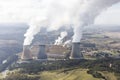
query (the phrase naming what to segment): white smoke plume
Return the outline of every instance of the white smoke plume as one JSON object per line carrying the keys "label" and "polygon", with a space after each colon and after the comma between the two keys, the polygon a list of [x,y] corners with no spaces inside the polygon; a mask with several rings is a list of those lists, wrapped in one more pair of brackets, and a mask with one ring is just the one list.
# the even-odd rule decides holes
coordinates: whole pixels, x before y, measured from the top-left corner
{"label": "white smoke plume", "polygon": [[83,0],[85,1],[81,4],[80,9],[81,10],[78,10],[77,18],[79,18],[73,21],[76,21],[72,24],[74,24],[74,31],[73,42],[80,42],[82,35],[82,28],[85,26],[87,26],[94,23],[95,18],[104,10],[116,3],[120,1],[118,0]]}
{"label": "white smoke plume", "polygon": [[[88,26],[89,24],[93,24],[95,19],[101,12],[109,7],[113,6],[112,5],[117,3],[120,2],[120,0],[0,0],[0,17],[5,17],[0,20],[12,20],[16,21],[17,20],[22,22],[26,22],[28,23],[30,27],[29,28],[25,34],[24,37],[25,35],[24,45],[29,45],[32,43],[32,39],[33,41],[35,35],[40,31],[41,27],[47,27],[48,31],[57,30],[62,26],[63,26],[67,27],[72,25],[74,30],[73,29],[74,33],[73,38],[73,42],[80,42],[82,35],[82,29],[84,26]],[[18,3],[20,4],[17,4]]]}
{"label": "white smoke plume", "polygon": [[68,47],[72,46],[72,40],[68,40],[64,42],[63,47],[66,47],[64,46]]}
{"label": "white smoke plume", "polygon": [[[95,18],[104,10],[107,8],[120,1],[120,0],[58,0],[60,1],[56,0],[50,0],[49,3],[48,1],[46,6],[45,2],[46,4],[46,0],[44,0],[42,4],[43,4],[44,7],[42,8],[46,10],[45,14],[44,19],[41,19],[39,23],[40,24],[39,26],[35,26],[31,25],[31,27],[30,27],[28,32],[25,34],[30,34],[29,36],[27,35],[25,41],[25,42],[29,42],[30,39],[33,39],[33,36],[38,33],[35,31],[39,31],[39,30],[41,26],[45,26],[48,27],[48,30],[55,30],[60,29],[58,28],[64,25],[72,25],[74,30],[73,42],[80,42],[82,35],[82,29],[84,26],[88,26],[90,24],[94,23]],[[33,34],[31,34],[29,33],[33,32]],[[34,29],[31,28],[34,27]],[[45,7],[44,5],[45,3]],[[41,24],[42,23],[44,24]]]}
{"label": "white smoke plume", "polygon": [[61,32],[60,35],[57,40],[56,39],[54,45],[59,45],[63,44],[63,39],[69,34],[65,31],[63,32]]}

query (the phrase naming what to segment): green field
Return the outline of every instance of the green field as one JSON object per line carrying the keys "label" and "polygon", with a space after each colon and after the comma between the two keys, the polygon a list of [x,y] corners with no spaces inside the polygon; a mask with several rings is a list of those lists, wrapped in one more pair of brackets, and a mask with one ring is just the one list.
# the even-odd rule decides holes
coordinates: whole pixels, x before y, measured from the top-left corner
{"label": "green field", "polygon": [[68,71],[66,72],[58,70],[60,71],[47,71],[40,73],[41,80],[101,80],[97,78],[94,78],[92,75],[88,74],[87,73],[87,69],[75,69],[73,70]]}
{"label": "green field", "polygon": [[117,79],[114,74],[115,73],[106,72],[102,72],[102,73],[106,78],[108,80],[117,80]]}
{"label": "green field", "polygon": [[[87,69],[83,69],[79,68],[80,69],[75,69],[66,71],[62,70],[47,71],[40,72],[37,74],[21,74],[16,76],[16,74],[20,73],[15,71],[16,72],[15,74],[12,73],[12,77],[11,75],[10,77],[9,75],[10,79],[11,80],[15,80],[16,78],[22,80],[26,80],[23,78],[21,78],[23,77],[19,75],[26,75],[32,78],[32,77],[37,78],[38,76],[40,80],[103,80],[100,78],[95,78],[90,74],[87,73],[88,70]],[[106,72],[108,71],[102,71],[104,72],[99,72],[108,80],[118,80],[116,76],[115,77],[114,73]],[[1,75],[0,73],[0,80],[1,80],[5,80],[4,79],[1,78],[3,78],[3,77],[2,73]],[[34,80],[35,79],[31,79],[29,80]],[[6,80],[8,80],[9,78],[7,79],[5,79]],[[14,71],[12,71],[13,73]],[[14,79],[11,79],[12,78]],[[27,79],[28,80],[30,79]]]}
{"label": "green field", "polygon": [[[78,68],[80,69],[76,69],[65,71],[64,73],[64,70],[60,70],[48,71],[39,72],[38,74],[24,74],[16,75],[16,74],[20,73],[15,71],[15,73],[13,74],[14,71],[12,71],[12,76],[9,76],[10,78],[10,80],[12,80],[11,78],[16,79],[16,78],[20,78],[20,80],[25,80],[21,77],[23,76],[20,77],[20,75],[27,75],[30,77],[40,77],[40,80],[102,80],[99,78],[95,78],[91,75],[86,72],[89,70],[85,69],[82,69]],[[0,80],[4,80],[2,78],[2,73],[0,79]]]}

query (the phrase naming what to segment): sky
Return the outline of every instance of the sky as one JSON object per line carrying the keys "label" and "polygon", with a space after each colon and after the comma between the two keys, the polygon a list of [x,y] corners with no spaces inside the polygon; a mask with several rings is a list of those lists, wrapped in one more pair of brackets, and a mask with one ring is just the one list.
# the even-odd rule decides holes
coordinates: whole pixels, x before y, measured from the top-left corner
{"label": "sky", "polygon": [[116,25],[120,25],[120,3],[116,4],[104,11],[96,18],[95,23],[96,24],[107,24],[105,25],[109,24]]}
{"label": "sky", "polygon": [[[40,2],[42,0],[0,0],[0,23],[14,23],[18,22],[16,23],[21,22],[29,22],[30,18],[37,18],[37,16],[40,16],[45,15],[41,13],[41,11],[44,12],[46,11],[42,10],[42,6],[38,6],[41,5]],[[96,24],[109,24],[120,25],[120,3],[119,3],[117,4],[116,4],[104,11],[96,18],[95,23]],[[47,0],[49,1],[51,0]],[[43,3],[42,5],[44,5]],[[49,5],[48,3],[47,5]]]}

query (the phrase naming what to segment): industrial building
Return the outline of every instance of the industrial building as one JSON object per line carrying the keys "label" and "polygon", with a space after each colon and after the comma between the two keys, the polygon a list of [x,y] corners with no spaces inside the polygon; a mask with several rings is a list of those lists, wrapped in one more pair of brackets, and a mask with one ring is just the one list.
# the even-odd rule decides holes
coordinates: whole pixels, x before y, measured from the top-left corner
{"label": "industrial building", "polygon": [[66,54],[70,54],[70,59],[83,59],[83,56],[80,51],[80,43],[72,43],[72,47],[67,48],[69,47],[64,47],[60,45],[48,45],[42,44],[36,45],[32,45],[32,47],[28,46],[28,45],[23,47],[23,52],[21,58],[22,60],[26,60],[37,59],[35,60],[48,59],[52,58],[59,59],[64,59],[66,55]]}

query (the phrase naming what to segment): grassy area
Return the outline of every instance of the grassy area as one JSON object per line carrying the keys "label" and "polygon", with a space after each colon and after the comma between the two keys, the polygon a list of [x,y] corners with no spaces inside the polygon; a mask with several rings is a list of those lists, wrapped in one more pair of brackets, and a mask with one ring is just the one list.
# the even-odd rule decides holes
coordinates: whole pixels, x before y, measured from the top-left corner
{"label": "grassy area", "polygon": [[108,80],[117,80],[116,75],[115,77],[114,73],[109,72],[105,71],[100,73],[104,76],[106,76],[104,77]]}
{"label": "grassy area", "polygon": [[40,73],[41,80],[101,80],[97,78],[94,78],[92,75],[88,74],[87,73],[87,69],[73,69],[75,70],[65,71],[67,72],[62,71],[64,72],[58,71],[47,71]]}
{"label": "grassy area", "polygon": [[[17,63],[17,68],[15,65],[11,67],[10,71],[8,72],[10,73],[7,77],[8,79],[6,80],[16,80],[16,78],[19,78],[21,80],[52,80],[101,80],[102,77],[102,79],[111,80],[119,80],[120,72],[119,65],[120,67],[120,59],[119,59],[105,58],[107,59],[91,60],[64,60],[48,61],[41,62],[39,61],[31,61],[31,63],[23,63],[18,65]],[[111,62],[112,66],[110,68],[110,64]],[[11,78],[13,79],[10,79]],[[30,78],[32,79],[29,79]]]}
{"label": "grassy area", "polygon": [[[83,69],[79,68],[80,69],[75,69],[71,70],[67,69],[69,70],[65,71],[63,69],[59,70],[49,71],[44,71],[37,74],[22,74],[21,72],[21,75],[28,75],[30,77],[35,77],[33,78],[38,77],[40,77],[40,80],[102,80],[99,78],[95,78],[91,75],[87,73],[88,70],[87,69]],[[19,71],[17,72],[18,71],[14,71],[17,73],[11,75],[14,76],[16,78],[14,75],[19,73]],[[2,80],[2,76],[1,74],[0,80]],[[14,72],[13,70],[12,72]],[[10,75],[9,77],[11,77]]]}
{"label": "grassy area", "polygon": [[0,75],[0,80],[3,78],[3,74],[1,72]]}
{"label": "grassy area", "polygon": [[[64,69],[58,70],[48,71],[44,71],[37,74],[23,74],[24,75],[28,75],[28,77],[34,78],[38,78],[37,77],[41,80],[103,80],[100,78],[95,78],[90,74],[87,73],[88,69],[84,69],[78,68],[80,69],[75,68],[77,69]],[[104,77],[108,80],[118,80],[114,73],[105,71],[100,72],[102,71],[99,71],[99,73],[100,73],[104,76],[106,76]],[[0,80],[2,80],[2,74],[0,74]],[[15,72],[14,71],[16,72],[16,74],[20,72],[18,71],[15,71],[16,70],[13,71],[11,72]],[[20,74],[22,75],[22,73]],[[11,74],[13,75],[15,74],[13,74]]]}

